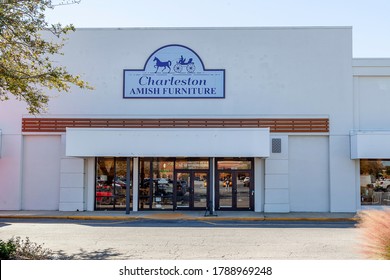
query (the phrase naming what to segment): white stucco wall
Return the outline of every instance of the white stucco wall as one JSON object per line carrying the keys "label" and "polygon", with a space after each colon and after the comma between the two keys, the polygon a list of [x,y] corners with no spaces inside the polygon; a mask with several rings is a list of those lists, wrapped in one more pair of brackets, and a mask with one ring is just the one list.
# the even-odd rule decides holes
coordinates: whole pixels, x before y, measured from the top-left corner
{"label": "white stucco wall", "polygon": [[[55,58],[58,62],[66,66],[71,73],[79,74],[94,87],[95,91],[81,90],[73,87],[71,93],[52,93],[48,113],[41,117],[165,118],[214,118],[287,117],[291,118],[312,117],[324,117],[330,120],[330,134],[320,136],[323,142],[312,145],[321,149],[320,153],[325,153],[325,142],[330,141],[327,148],[330,168],[322,170],[321,177],[328,171],[328,177],[322,183],[318,193],[324,192],[325,181],[330,185],[328,190],[332,195],[318,204],[311,210],[330,211],[333,197],[344,195],[346,200],[354,189],[354,162],[341,172],[338,167],[350,162],[348,141],[350,130],[360,126],[370,126],[372,121],[365,117],[358,117],[357,112],[365,116],[370,113],[364,106],[366,100],[357,101],[353,91],[352,68],[352,29],[348,27],[320,27],[316,28],[219,28],[81,29],[70,35],[63,50],[66,56]],[[0,128],[2,132],[2,155],[0,159],[0,209],[58,209],[60,192],[66,204],[72,203],[67,197],[68,189],[60,191],[60,159],[65,157],[65,142],[63,136],[43,136],[41,144],[35,142],[32,134],[21,136],[21,117],[26,113],[23,102],[0,102]],[[169,44],[179,44],[187,46],[198,54],[207,69],[225,69],[225,99],[123,99],[123,69],[141,69],[150,55],[159,48]],[[299,206],[298,193],[304,191],[295,187],[295,179],[290,177],[293,168],[288,157],[282,158],[272,154],[264,163],[264,195],[257,195],[264,203],[268,212],[276,211],[309,210]],[[68,171],[79,175],[67,175],[63,178],[77,177],[77,193],[86,185],[89,189],[82,191],[90,196],[94,169],[86,167],[88,182],[80,180],[81,169]],[[299,142],[292,140],[293,151],[297,158],[309,156]],[[52,201],[41,206],[35,192],[48,192]],[[372,81],[359,81],[359,94],[369,94]],[[348,202],[345,209],[337,202],[334,210],[353,210],[354,202]],[[84,208],[91,209],[91,197],[86,200],[77,198],[77,203],[84,203]],[[383,82],[375,81],[377,95],[382,94]],[[348,186],[340,190],[332,185],[341,181]],[[54,174],[49,181],[39,179],[48,174]],[[46,151],[46,143],[50,153],[36,159]],[[48,170],[43,170],[41,164],[45,163]],[[333,137],[341,137],[339,141],[332,141]],[[256,203],[256,209],[262,209],[262,205]],[[92,167],[90,158],[86,166]],[[32,165],[37,159],[41,163]]]}
{"label": "white stucco wall", "polygon": [[356,172],[360,172],[356,168],[356,162],[350,159],[350,141],[349,136],[341,135],[335,135],[329,138],[329,159],[330,163],[329,167],[330,177],[330,208],[331,212],[355,212],[359,207],[358,203],[360,203],[357,196],[358,192],[360,194],[358,183],[356,179]]}
{"label": "white stucco wall", "polygon": [[386,108],[385,104],[390,104],[390,59],[353,59],[354,90],[355,114],[356,130],[390,130],[390,123],[386,115]]}
{"label": "white stucco wall", "polygon": [[0,163],[0,209],[9,210],[17,210],[21,209],[21,204],[22,174],[21,159],[23,150],[22,149],[21,120],[22,114],[26,113],[25,106],[22,102],[16,101],[11,98],[9,101],[0,102],[0,128],[2,131],[2,139]]}
{"label": "white stucco wall", "polygon": [[269,128],[242,128],[234,129],[230,128],[222,129],[197,128],[185,129],[176,128],[166,129],[162,128],[156,129],[119,129],[85,128],[67,128],[67,135],[66,156],[112,156],[145,157],[269,157]]}
{"label": "white stucco wall", "polygon": [[21,164],[22,148],[21,150],[22,142],[22,136],[19,134],[8,134],[2,133],[2,155],[0,159],[0,209],[7,210],[19,210],[21,207],[21,189],[22,185],[21,178]]}
{"label": "white stucco wall", "polygon": [[60,168],[61,146],[61,137],[44,135],[45,136],[25,136],[23,146],[22,177],[23,182],[22,193],[22,202],[21,209],[26,210],[59,210],[60,184]]}
{"label": "white stucco wall", "polygon": [[290,208],[292,212],[311,212],[326,212],[330,211],[330,195],[329,188],[330,184],[329,175],[329,142],[328,137],[322,136],[289,136],[289,174],[288,172],[290,191]]}
{"label": "white stucco wall", "polygon": [[[265,179],[264,202],[264,212],[290,212],[290,183],[288,174],[289,172],[289,148],[288,135],[272,134],[270,138],[271,153],[269,157],[265,159],[265,170],[264,174]],[[281,140],[281,148],[280,153],[272,153],[272,139],[276,138]]]}
{"label": "white stucco wall", "polygon": [[[217,116],[239,117],[247,116],[330,116],[332,132],[338,133],[348,131],[352,124],[350,98],[352,98],[352,83],[351,70],[352,51],[351,28],[225,28],[185,29],[81,29],[71,35],[64,48],[65,57],[59,57],[58,61],[68,66],[71,72],[79,73],[95,87],[94,91],[74,89],[71,94],[64,94],[59,98],[53,98],[50,103],[50,113],[56,115],[71,114],[85,116],[139,116],[150,117],[161,116],[190,117]],[[167,100],[122,99],[123,81],[123,69],[142,69],[149,56],[161,46],[178,43],[189,47],[198,54],[208,69],[226,69],[226,99],[171,99]]]}

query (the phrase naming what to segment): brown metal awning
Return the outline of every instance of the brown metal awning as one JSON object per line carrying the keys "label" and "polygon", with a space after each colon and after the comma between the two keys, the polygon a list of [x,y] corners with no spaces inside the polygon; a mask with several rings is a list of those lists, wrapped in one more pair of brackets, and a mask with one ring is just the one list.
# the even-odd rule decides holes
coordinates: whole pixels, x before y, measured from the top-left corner
{"label": "brown metal awning", "polygon": [[270,133],[325,133],[329,132],[329,119],[325,118],[251,118],[239,119],[211,118],[207,119],[203,118],[196,118],[186,119],[182,118],[138,119],[92,118],[22,118],[22,132],[53,132],[62,133],[66,132],[66,128],[270,128]]}

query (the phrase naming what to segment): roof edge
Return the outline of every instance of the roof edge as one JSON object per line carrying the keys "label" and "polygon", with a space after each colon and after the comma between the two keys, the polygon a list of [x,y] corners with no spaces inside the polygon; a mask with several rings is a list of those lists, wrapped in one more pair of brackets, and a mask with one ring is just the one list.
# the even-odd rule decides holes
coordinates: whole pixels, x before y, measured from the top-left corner
{"label": "roof edge", "polygon": [[351,30],[353,26],[263,26],[265,27],[259,26],[240,26],[242,27],[235,26],[230,27],[76,27],[76,30],[80,31],[89,30],[148,30],[277,30],[300,29],[344,29]]}

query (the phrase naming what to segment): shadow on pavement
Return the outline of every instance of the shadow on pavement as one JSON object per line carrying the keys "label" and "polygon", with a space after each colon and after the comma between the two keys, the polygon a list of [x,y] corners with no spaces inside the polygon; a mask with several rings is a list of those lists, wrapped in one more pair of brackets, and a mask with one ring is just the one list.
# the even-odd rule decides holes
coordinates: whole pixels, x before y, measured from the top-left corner
{"label": "shadow on pavement", "polygon": [[60,260],[105,260],[114,259],[122,255],[122,254],[118,253],[112,248],[102,250],[89,252],[82,249],[77,253],[71,254],[65,254],[63,250],[53,252],[57,257]]}
{"label": "shadow on pavement", "polygon": [[10,224],[8,223],[0,222],[0,227],[10,226]]}

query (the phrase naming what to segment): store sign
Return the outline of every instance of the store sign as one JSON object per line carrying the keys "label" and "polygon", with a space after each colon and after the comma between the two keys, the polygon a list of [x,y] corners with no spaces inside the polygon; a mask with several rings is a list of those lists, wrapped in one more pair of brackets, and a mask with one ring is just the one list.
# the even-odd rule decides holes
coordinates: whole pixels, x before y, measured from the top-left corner
{"label": "store sign", "polygon": [[140,70],[124,70],[124,85],[123,98],[225,98],[225,70],[217,70],[205,69],[202,61],[196,53],[187,47],[179,45],[167,45],[154,52],[148,59],[145,64],[144,69]]}

